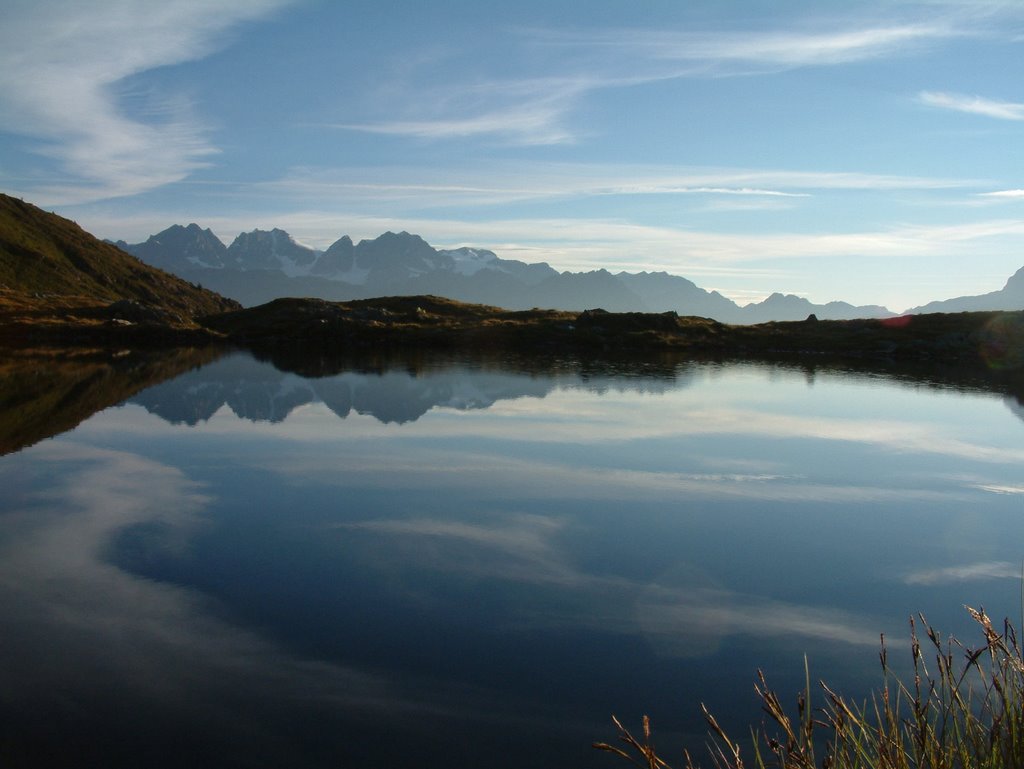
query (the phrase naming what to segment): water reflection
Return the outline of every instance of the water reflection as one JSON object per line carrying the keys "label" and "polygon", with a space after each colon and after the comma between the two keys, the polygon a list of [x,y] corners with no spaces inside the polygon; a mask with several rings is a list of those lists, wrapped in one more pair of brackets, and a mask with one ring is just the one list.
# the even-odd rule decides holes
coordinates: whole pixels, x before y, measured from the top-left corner
{"label": "water reflection", "polygon": [[9,453],[70,429],[96,412],[119,403],[138,391],[215,359],[220,353],[212,349],[199,350],[182,349],[148,354],[107,354],[89,350],[69,351],[59,357],[16,357],[0,361],[0,455]]}
{"label": "water reflection", "polygon": [[[209,419],[224,405],[242,419],[279,423],[300,407],[322,402],[342,420],[353,413],[372,416],[384,423],[404,424],[415,421],[434,408],[485,409],[504,399],[541,398],[560,387],[576,387],[599,393],[622,391],[657,393],[685,386],[698,365],[705,371],[732,364],[695,361],[670,354],[612,359],[534,357],[468,358],[401,354],[353,358],[280,351],[263,362],[243,352],[227,353],[212,348],[111,356],[88,351],[72,352],[59,358],[28,358],[0,361],[0,454],[6,454],[72,428],[90,415],[128,399],[173,424],[195,425]],[[881,366],[877,363],[779,362],[757,364],[772,378],[800,373],[811,388],[819,375],[885,382],[895,386],[957,391],[1006,393],[1005,404],[1013,414],[1024,421],[1024,372],[979,370],[940,366]]]}
{"label": "water reflection", "polygon": [[[48,444],[35,451],[30,466],[22,457],[2,467],[4,481],[21,473],[48,472],[56,463],[70,467],[60,482],[43,493],[25,495],[0,518],[4,546],[0,560],[0,598],[4,617],[0,744],[5,765],[62,766],[171,766],[198,765],[281,766],[290,764],[336,766],[366,750],[356,741],[401,725],[406,730],[427,729],[435,718],[471,720],[482,695],[469,689],[449,690],[414,675],[396,679],[386,673],[295,655],[258,633],[232,622],[229,607],[186,587],[144,578],[122,568],[123,546],[146,551],[150,559],[183,557],[211,501],[199,486],[173,468],[128,453],[63,444]],[[336,735],[322,735],[321,729],[343,729]]]}
{"label": "water reflection", "polygon": [[943,630],[958,630],[960,604],[983,602],[993,615],[1018,603],[1019,587],[1021,424],[1005,413],[1015,400],[965,383],[814,369],[759,365],[660,360],[637,367],[558,360],[525,361],[506,369],[491,361],[313,362],[305,376],[234,354],[137,394],[58,437],[0,461],[0,613],[0,759],[34,765],[283,765],[534,766],[597,765],[588,744],[607,737],[607,715],[655,714],[667,753],[704,743],[697,703],[703,700],[737,734],[759,718],[750,690],[757,666],[785,693],[801,688],[805,653],[815,672],[846,691],[875,679],[875,644],[884,630],[898,648],[905,616],[921,609]]}
{"label": "water reflection", "polygon": [[[415,421],[434,408],[487,409],[499,401],[526,397],[541,398],[557,388],[575,387],[598,393],[614,391],[661,393],[687,385],[696,366],[722,365],[701,363],[685,358],[666,356],[654,360],[528,359],[388,359],[380,360],[315,358],[315,364],[299,365],[293,359],[274,360],[274,369],[244,353],[237,353],[149,389],[131,400],[172,423],[194,425],[209,418],[226,404],[237,417],[257,421],[281,422],[298,407],[322,402],[342,420],[353,412],[371,416],[382,422],[400,424]],[[787,364],[760,364],[769,377],[786,377],[800,371],[810,388],[819,374],[871,381],[886,381],[894,385],[972,392],[990,390],[1016,392],[1013,381],[998,376],[984,377],[985,372],[938,368],[902,367],[891,370]],[[1008,395],[1004,402],[1015,415],[1024,420],[1021,395]]]}
{"label": "water reflection", "polygon": [[434,368],[419,371],[405,367],[375,370],[359,368],[317,378],[307,378],[275,369],[244,354],[234,354],[201,369],[148,389],[131,400],[172,423],[194,425],[213,416],[220,407],[227,405],[237,417],[254,421],[281,422],[297,408],[313,403],[323,403],[342,420],[353,412],[372,416],[381,422],[401,424],[417,420],[433,408],[480,409],[491,407],[498,400],[525,397],[543,397],[557,382],[553,379],[541,379],[502,370],[477,371],[472,378],[466,377],[462,369]]}

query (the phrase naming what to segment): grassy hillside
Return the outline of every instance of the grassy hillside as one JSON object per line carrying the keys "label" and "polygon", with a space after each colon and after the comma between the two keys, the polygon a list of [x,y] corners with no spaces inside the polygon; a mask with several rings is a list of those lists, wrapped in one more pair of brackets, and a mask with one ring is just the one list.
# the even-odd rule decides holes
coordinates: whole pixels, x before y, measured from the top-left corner
{"label": "grassy hillside", "polygon": [[43,318],[49,309],[68,317],[69,312],[105,306],[121,301],[123,312],[136,315],[126,321],[149,320],[170,326],[185,327],[192,325],[193,318],[239,308],[236,303],[147,265],[112,245],[98,240],[73,222],[6,195],[0,194],[0,310],[7,310],[7,319],[30,323],[32,318]]}

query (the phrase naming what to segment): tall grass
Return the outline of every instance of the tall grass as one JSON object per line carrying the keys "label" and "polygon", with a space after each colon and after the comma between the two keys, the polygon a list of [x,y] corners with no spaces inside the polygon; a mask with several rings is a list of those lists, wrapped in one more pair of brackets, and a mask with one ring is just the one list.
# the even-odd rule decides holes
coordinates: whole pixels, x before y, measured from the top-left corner
{"label": "tall grass", "polygon": [[[821,682],[821,706],[812,708],[810,676],[793,709],[788,711],[759,670],[756,688],[767,717],[765,731],[754,731],[750,758],[743,757],[740,743],[727,734],[708,710],[701,705],[709,728],[709,760],[716,769],[783,767],[793,769],[1024,769],[1024,662],[1014,628],[1006,620],[998,631],[983,610],[967,609],[982,631],[983,643],[972,649],[951,636],[944,639],[922,617],[910,624],[912,673],[902,678],[890,669],[884,638],[880,655],[884,687],[864,703],[852,703]],[[649,719],[644,715],[639,738],[613,717],[620,744],[594,743],[594,747],[617,755],[644,769],[672,769],[653,749]],[[699,767],[684,750],[681,766],[689,769]]]}

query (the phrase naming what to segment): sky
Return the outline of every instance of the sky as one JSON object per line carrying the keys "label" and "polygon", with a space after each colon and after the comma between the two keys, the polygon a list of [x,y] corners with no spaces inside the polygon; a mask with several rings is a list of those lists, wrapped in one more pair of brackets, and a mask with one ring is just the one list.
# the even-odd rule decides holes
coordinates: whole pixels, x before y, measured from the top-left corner
{"label": "sky", "polygon": [[228,244],[241,232],[280,227],[304,244],[323,249],[345,234],[357,241],[389,231],[416,232],[436,247],[486,247],[504,258],[547,263],[559,270],[669,271],[744,304],[781,291],[821,302],[838,299],[900,311],[929,301],[998,290],[1024,261],[1024,0],[827,1],[745,0],[520,0],[516,2],[348,0],[0,0],[0,189],[74,220],[98,237],[139,242],[175,223],[208,226]]}

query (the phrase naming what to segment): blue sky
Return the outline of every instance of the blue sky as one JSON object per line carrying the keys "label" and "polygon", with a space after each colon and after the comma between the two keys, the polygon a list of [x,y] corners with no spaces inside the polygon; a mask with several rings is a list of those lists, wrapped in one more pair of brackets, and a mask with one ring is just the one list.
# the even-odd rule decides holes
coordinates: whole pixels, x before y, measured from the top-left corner
{"label": "blue sky", "polygon": [[926,2],[608,1],[520,0],[516,3],[289,0],[4,0],[0,39],[0,189],[74,219],[98,236],[138,241],[174,223],[208,225],[227,243],[241,231],[281,226],[302,242],[323,249],[343,234],[370,239],[387,230],[416,232],[438,247],[484,246],[504,257],[547,262],[558,269],[668,270],[745,304],[781,290],[821,302],[838,299],[901,310],[934,299],[996,290],[1024,261],[1024,2],[931,0]]}

